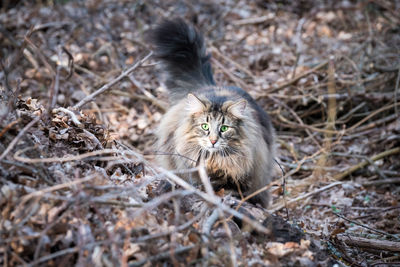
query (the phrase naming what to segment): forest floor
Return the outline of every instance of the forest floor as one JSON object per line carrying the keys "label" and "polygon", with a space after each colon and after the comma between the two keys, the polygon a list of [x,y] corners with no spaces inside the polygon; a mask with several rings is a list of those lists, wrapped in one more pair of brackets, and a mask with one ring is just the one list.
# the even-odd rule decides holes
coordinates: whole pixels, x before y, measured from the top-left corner
{"label": "forest floor", "polygon": [[[230,0],[226,1],[114,1],[108,0],[66,1],[2,1],[0,15],[0,264],[4,266],[189,266],[400,266],[400,1],[379,0],[361,1],[261,1]],[[273,198],[268,210],[236,199],[225,192],[205,192],[186,183],[174,172],[163,170],[154,161],[155,130],[168,106],[168,94],[162,82],[156,60],[149,55],[151,48],[145,40],[146,32],[163,19],[182,16],[204,33],[217,84],[238,86],[249,92],[270,115],[277,133],[277,156],[282,172],[269,187]],[[166,191],[165,179],[173,185]],[[101,94],[90,95],[100,89]]]}

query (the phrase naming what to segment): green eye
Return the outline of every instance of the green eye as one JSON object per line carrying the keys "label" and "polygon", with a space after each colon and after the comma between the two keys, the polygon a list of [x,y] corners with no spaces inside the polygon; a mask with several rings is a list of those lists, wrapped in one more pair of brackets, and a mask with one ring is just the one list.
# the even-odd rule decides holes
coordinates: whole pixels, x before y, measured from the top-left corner
{"label": "green eye", "polygon": [[209,125],[207,123],[203,123],[202,125],[201,123],[201,128],[206,131],[210,130],[209,129]]}
{"label": "green eye", "polygon": [[223,125],[220,127],[220,131],[222,132],[226,132],[229,128],[229,126]]}

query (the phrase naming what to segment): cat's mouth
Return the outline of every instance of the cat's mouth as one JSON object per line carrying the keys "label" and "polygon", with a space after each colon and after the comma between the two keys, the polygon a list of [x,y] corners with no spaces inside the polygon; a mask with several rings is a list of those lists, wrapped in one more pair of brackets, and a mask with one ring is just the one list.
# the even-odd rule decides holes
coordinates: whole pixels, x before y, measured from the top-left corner
{"label": "cat's mouth", "polygon": [[216,146],[218,147],[214,146],[214,147],[211,146],[206,149],[209,153],[218,153],[222,151],[224,149],[220,146]]}

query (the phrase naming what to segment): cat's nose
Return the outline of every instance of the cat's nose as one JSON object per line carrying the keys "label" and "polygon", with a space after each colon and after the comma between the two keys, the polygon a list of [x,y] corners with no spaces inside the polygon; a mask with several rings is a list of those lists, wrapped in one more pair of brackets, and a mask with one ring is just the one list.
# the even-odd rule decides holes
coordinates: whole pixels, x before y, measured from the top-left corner
{"label": "cat's nose", "polygon": [[217,141],[218,140],[211,140],[210,138],[210,142],[212,143],[213,146]]}

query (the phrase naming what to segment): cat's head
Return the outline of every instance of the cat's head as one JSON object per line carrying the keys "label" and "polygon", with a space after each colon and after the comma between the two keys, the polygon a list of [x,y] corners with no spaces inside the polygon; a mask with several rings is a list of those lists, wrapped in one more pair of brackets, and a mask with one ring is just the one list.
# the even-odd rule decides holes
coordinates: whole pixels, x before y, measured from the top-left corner
{"label": "cat's head", "polygon": [[243,121],[246,117],[248,113],[247,100],[241,99],[236,101],[228,100],[223,97],[217,97],[209,99],[205,97],[200,98],[192,94],[188,94],[187,99],[187,112],[189,113],[191,120],[191,129],[190,136],[191,142],[195,142],[204,150],[212,153],[214,152],[218,152],[223,155],[228,155],[233,152],[238,151],[242,138],[243,128],[242,130]]}

